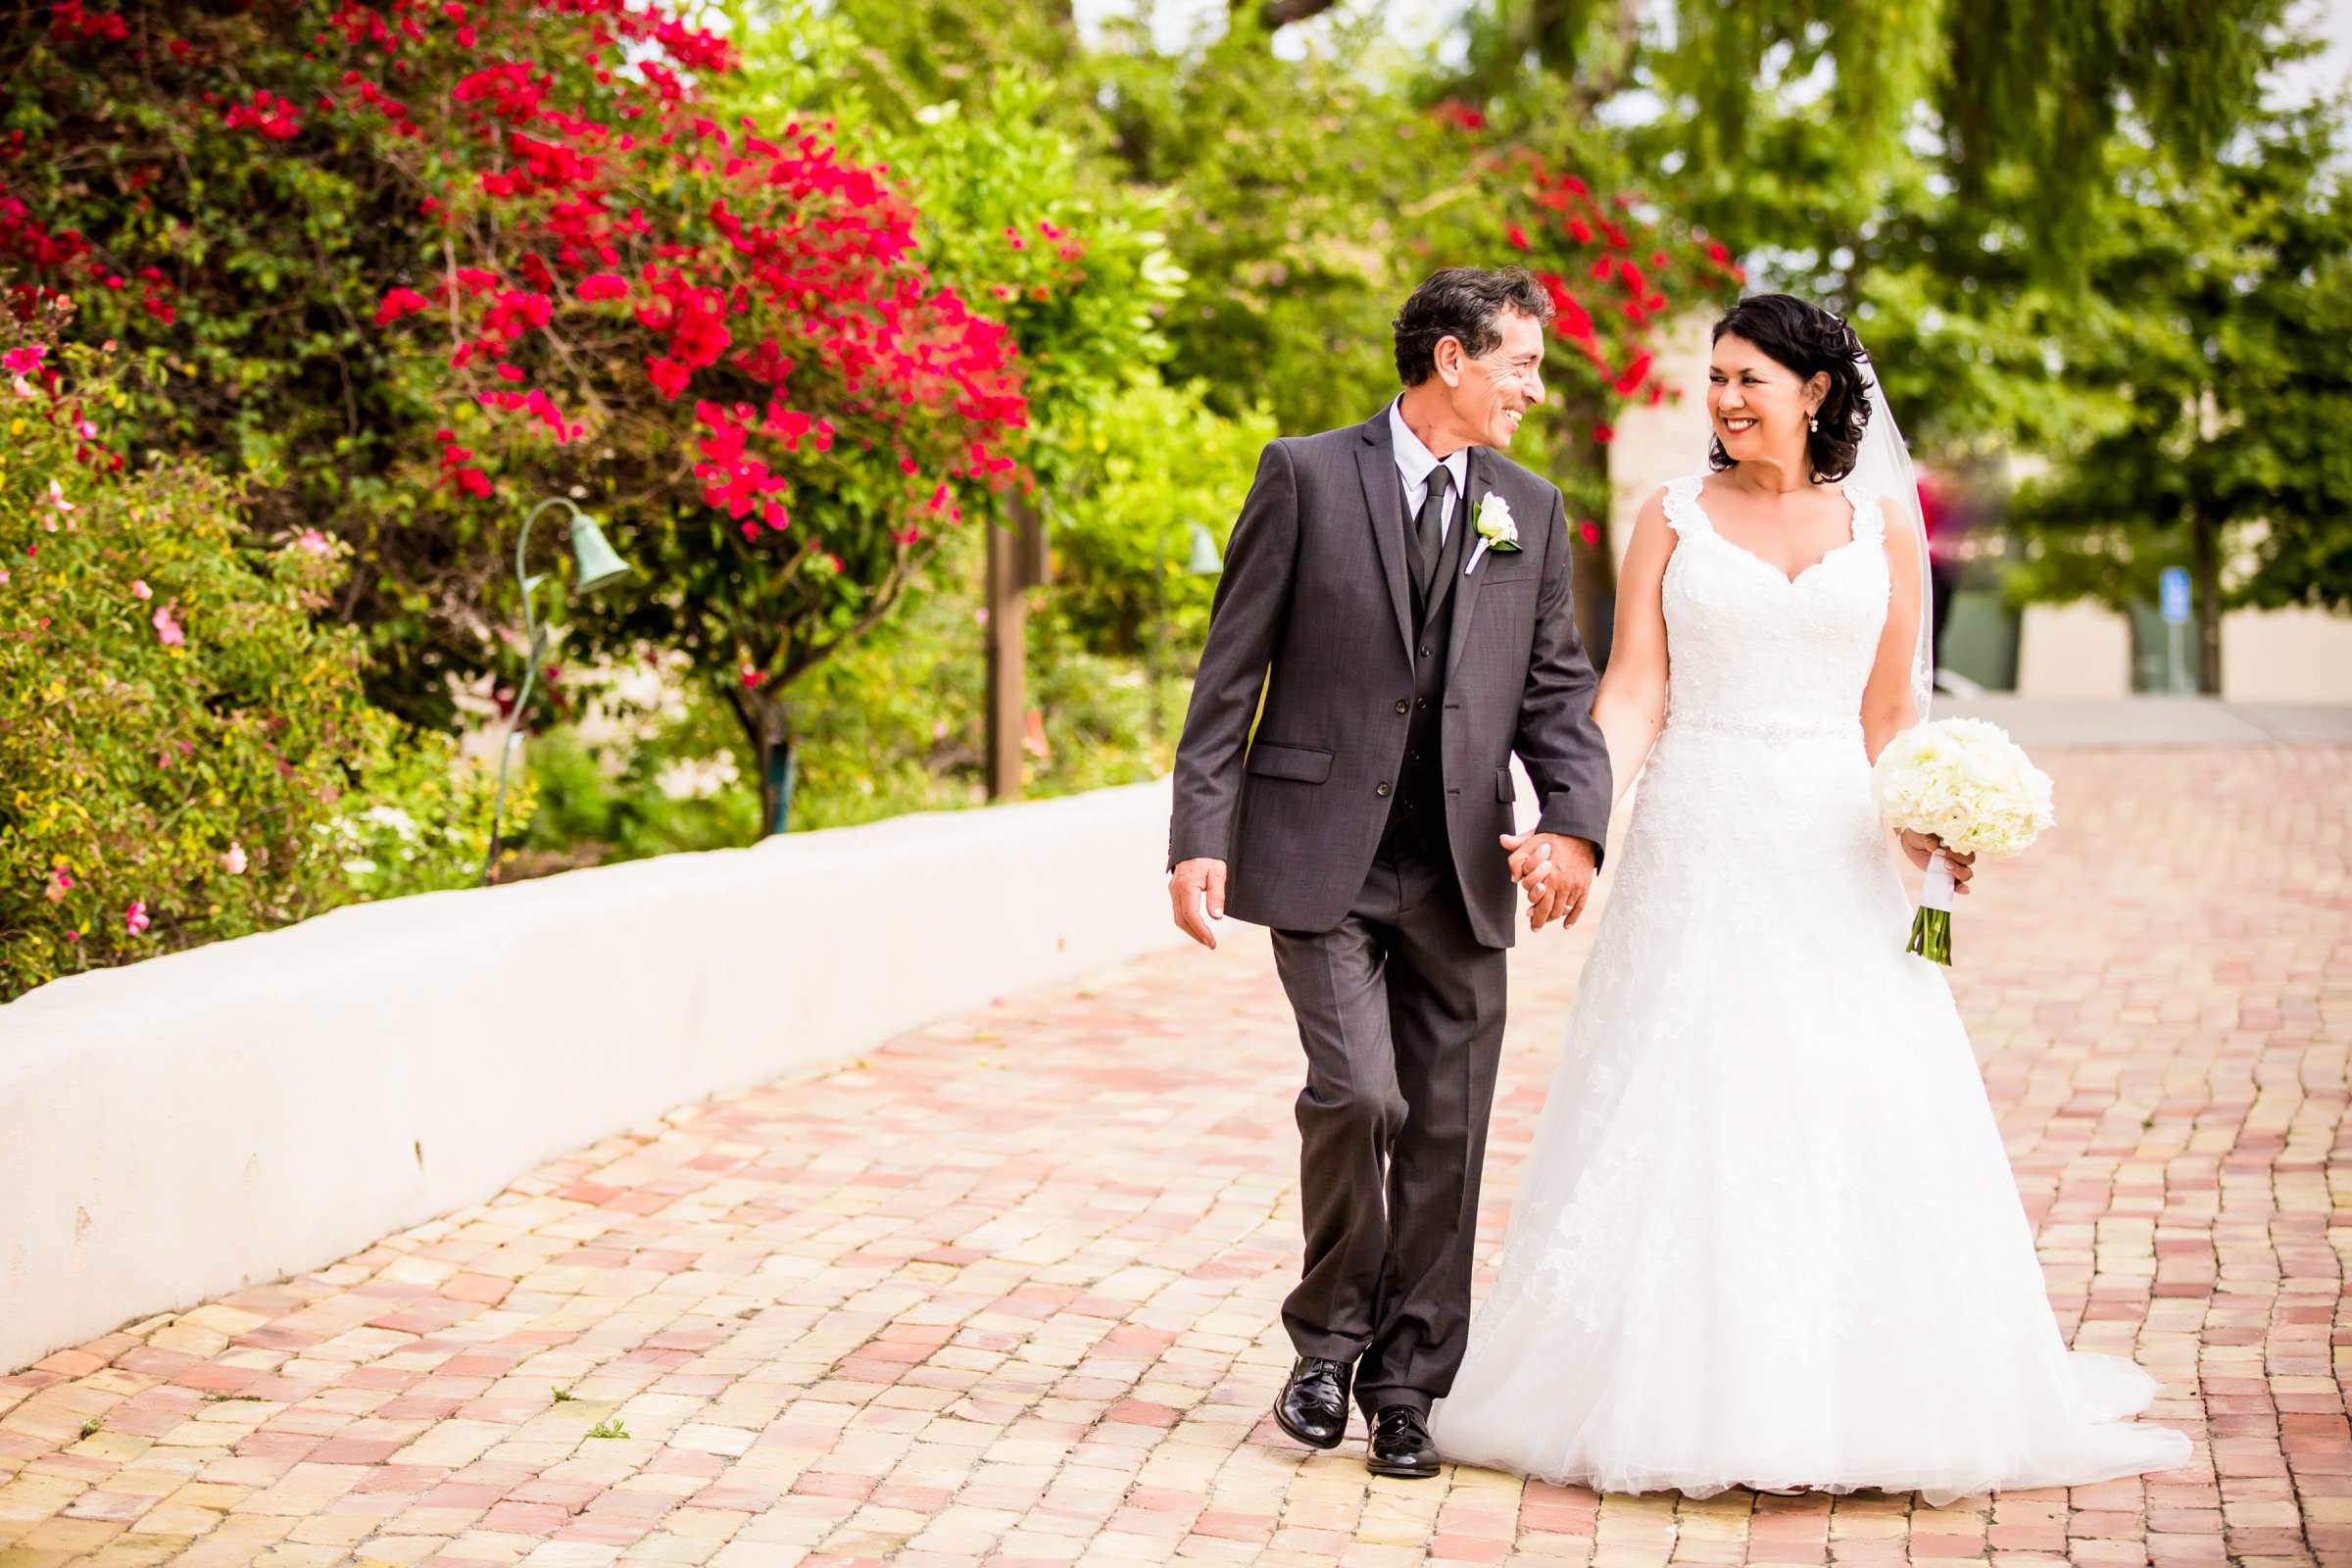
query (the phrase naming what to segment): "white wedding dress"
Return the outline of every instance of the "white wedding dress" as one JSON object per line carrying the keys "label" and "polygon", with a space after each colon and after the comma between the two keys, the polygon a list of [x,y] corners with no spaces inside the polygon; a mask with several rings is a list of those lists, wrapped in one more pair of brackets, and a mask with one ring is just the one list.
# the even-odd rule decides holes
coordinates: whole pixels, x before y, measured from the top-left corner
{"label": "white wedding dress", "polygon": [[2122,1420],[2147,1405],[2158,1385],[2129,1359],[2070,1351],[2062,1341],[1981,1076],[1941,970],[1903,950],[1912,912],[1876,808],[1858,713],[1890,596],[1882,512],[1870,493],[1849,485],[1853,537],[1795,579],[1712,532],[1694,475],[1668,486],[1665,515],[1678,537],[1661,590],[1670,645],[1670,712],[1642,778],[1492,1291],[1473,1319],[1465,1362],[1431,1424],[1442,1456],[1621,1493],[1672,1489],[1699,1497],[1736,1486],[1919,1491],[1932,1504],[1990,1489],[2081,1484],[2185,1464],[2192,1446],[2180,1432]]}

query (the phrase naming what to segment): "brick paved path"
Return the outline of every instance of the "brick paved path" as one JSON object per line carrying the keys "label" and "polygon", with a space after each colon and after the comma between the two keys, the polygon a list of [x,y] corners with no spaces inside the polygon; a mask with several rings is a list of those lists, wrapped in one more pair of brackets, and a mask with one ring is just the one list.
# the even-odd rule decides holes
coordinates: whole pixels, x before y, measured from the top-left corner
{"label": "brick paved path", "polygon": [[[1602,1497],[1464,1470],[1432,1482],[1367,1482],[1356,1445],[1310,1458],[1264,1416],[1288,1354],[1274,1313],[1296,1268],[1295,1041],[1260,939],[1153,959],[1086,989],[1024,998],[879,1050],[865,1062],[680,1112],[535,1172],[487,1204],[398,1236],[335,1267],[126,1329],[0,1382],[0,1568],[66,1563],[1521,1563],[2282,1562],[2352,1562],[2352,1451],[2334,1345],[2352,1343],[2341,1305],[2344,1087],[2352,1012],[2345,751],[2056,755],[2066,830],[1963,907],[1957,984],[2039,1234],[2052,1298],[2079,1345],[2135,1353],[2168,1383],[2156,1413],[2198,1437],[2195,1462],[2166,1476],[1919,1508],[1911,1498]],[[1493,1256],[1586,937],[1524,945],[1482,1236]]]}

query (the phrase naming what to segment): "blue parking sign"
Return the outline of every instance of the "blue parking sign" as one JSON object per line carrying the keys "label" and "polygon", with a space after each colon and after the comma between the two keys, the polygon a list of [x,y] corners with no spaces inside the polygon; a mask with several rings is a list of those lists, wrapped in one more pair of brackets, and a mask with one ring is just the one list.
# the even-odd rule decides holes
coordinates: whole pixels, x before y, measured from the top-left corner
{"label": "blue parking sign", "polygon": [[2160,608],[2163,621],[2173,624],[2183,624],[2191,619],[2191,595],[2189,573],[2183,568],[2176,566],[2163,569],[2160,579]]}

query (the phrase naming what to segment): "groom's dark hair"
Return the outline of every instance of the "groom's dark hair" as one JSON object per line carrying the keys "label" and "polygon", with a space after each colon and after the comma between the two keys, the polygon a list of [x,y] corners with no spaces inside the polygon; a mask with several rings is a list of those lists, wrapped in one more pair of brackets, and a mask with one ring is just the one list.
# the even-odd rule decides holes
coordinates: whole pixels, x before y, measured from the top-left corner
{"label": "groom's dark hair", "polygon": [[1496,318],[1504,310],[1527,316],[1545,325],[1553,318],[1554,309],[1548,291],[1524,269],[1514,266],[1500,269],[1447,268],[1429,275],[1409,297],[1393,322],[1396,362],[1401,382],[1408,387],[1420,384],[1434,374],[1437,344],[1447,335],[1458,339],[1466,355],[1474,357],[1491,352],[1501,340]]}

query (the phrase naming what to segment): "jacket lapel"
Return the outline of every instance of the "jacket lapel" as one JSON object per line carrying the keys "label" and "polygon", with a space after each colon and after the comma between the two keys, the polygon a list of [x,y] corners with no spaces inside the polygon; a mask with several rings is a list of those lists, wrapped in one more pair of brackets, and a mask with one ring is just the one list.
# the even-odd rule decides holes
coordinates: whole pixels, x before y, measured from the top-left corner
{"label": "jacket lapel", "polygon": [[1460,663],[1480,590],[1494,559],[1492,550],[1478,564],[1478,569],[1464,576],[1460,573],[1476,550],[1474,523],[1478,505],[1491,488],[1482,450],[1474,447],[1469,450],[1463,504],[1453,525],[1460,530],[1461,552],[1450,568],[1454,576],[1452,587],[1456,596],[1448,643],[1446,676],[1448,687]]}
{"label": "jacket lapel", "polygon": [[1391,598],[1398,633],[1410,663],[1413,647],[1407,570],[1403,556],[1404,525],[1401,485],[1389,427],[1387,406],[1360,428],[1364,437],[1356,452],[1358,467],[1377,553]]}

